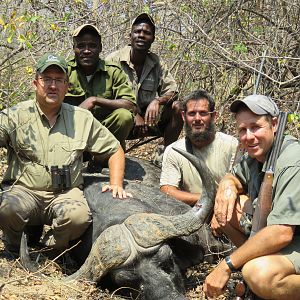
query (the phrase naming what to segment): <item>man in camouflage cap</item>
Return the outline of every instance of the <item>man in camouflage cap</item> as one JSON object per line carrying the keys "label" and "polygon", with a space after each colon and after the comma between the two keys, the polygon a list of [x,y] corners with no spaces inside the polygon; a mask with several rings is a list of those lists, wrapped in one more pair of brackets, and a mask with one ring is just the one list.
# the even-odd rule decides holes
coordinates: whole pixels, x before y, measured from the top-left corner
{"label": "man in camouflage cap", "polygon": [[0,212],[0,227],[3,232],[3,238],[7,249],[16,252],[19,248],[21,236],[24,231],[29,233],[29,240],[36,242],[40,240],[43,224],[51,225],[51,229],[44,237],[42,242],[47,246],[59,250],[67,248],[70,241],[80,237],[91,222],[91,213],[83,193],[82,160],[83,151],[87,151],[99,156],[99,160],[107,161],[110,168],[110,185],[103,187],[103,191],[111,190],[114,196],[122,198],[128,196],[123,189],[123,180],[125,160],[125,156],[120,144],[110,132],[94,118],[89,111],[63,103],[64,97],[68,89],[67,62],[56,54],[45,54],[38,62],[36,66],[36,75],[33,82],[36,95],[35,99],[22,102],[13,107],[3,110],[0,115],[0,147],[6,147],[8,167],[4,175],[2,186]]}
{"label": "man in camouflage cap", "polygon": [[[239,138],[242,146],[247,152],[241,160],[233,169],[231,173],[226,175],[220,182],[216,196],[214,212],[215,220],[211,225],[215,232],[224,232],[238,248],[229,256],[222,260],[205,281],[204,291],[209,298],[216,297],[225,292],[224,288],[232,272],[241,269],[244,280],[255,294],[264,299],[299,299],[300,285],[300,180],[300,145],[298,140],[291,136],[285,136],[279,153],[274,172],[274,179],[272,185],[272,197],[273,205],[267,219],[267,226],[257,232],[248,239],[250,231],[245,225],[245,217],[251,223],[254,207],[262,182],[263,175],[266,171],[266,163],[276,135],[279,111],[277,106],[271,98],[263,95],[250,95],[241,100],[234,101],[230,108],[235,114]],[[248,196],[240,198],[243,194]],[[255,209],[259,209],[257,204]]]}

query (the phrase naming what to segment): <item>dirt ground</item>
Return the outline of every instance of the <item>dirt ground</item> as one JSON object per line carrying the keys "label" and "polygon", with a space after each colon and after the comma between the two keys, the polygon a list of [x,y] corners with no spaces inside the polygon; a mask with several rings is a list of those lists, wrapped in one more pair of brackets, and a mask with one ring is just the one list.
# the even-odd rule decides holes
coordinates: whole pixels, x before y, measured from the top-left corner
{"label": "dirt ground", "polygon": [[[43,249],[31,249],[30,255],[38,263],[38,272],[34,273],[27,272],[21,265],[18,259],[14,259],[11,254],[4,250],[2,240],[0,240],[0,299],[15,300],[73,300],[82,299],[86,300],[93,299],[140,299],[139,295],[136,291],[132,291],[127,287],[122,287],[115,291],[104,291],[90,282],[67,282],[63,280],[66,274],[70,274],[77,268],[67,255],[49,260],[43,252]],[[208,273],[211,271],[215,264],[210,264],[205,262],[188,270],[186,276],[187,299],[205,299],[202,289],[203,282]],[[130,151],[127,155],[143,158],[151,160],[154,158],[155,150],[159,140],[155,140]],[[0,149],[0,179],[6,166],[5,154],[3,149]],[[224,295],[216,299],[232,299],[228,292]],[[137,141],[132,141],[128,143],[127,148],[133,145]],[[119,292],[123,292],[121,297]],[[0,230],[0,237],[2,232]],[[237,279],[238,273],[235,277]]]}

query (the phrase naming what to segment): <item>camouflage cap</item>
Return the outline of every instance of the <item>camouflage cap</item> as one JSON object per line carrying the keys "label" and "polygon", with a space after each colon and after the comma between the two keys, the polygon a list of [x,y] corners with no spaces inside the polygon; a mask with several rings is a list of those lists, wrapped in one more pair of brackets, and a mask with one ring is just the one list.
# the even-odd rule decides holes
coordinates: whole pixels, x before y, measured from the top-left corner
{"label": "camouflage cap", "polygon": [[265,115],[269,114],[273,117],[279,115],[279,110],[275,102],[269,97],[262,95],[257,94],[253,94],[246,97],[242,100],[237,100],[232,103],[230,107],[231,112],[235,112],[234,113],[238,112],[239,108],[242,103],[248,107],[254,114],[261,115]]}
{"label": "camouflage cap", "polygon": [[73,31],[73,35],[71,36],[76,37],[77,37],[83,29],[89,29],[97,33],[101,39],[101,35],[99,29],[95,26],[91,24],[84,24],[78,27]]}
{"label": "camouflage cap", "polygon": [[153,26],[154,32],[155,30],[155,23],[153,19],[149,14],[145,13],[142,13],[138,15],[132,22],[132,26],[144,20],[144,21],[146,20]]}
{"label": "camouflage cap", "polygon": [[50,66],[55,65],[59,67],[65,73],[67,73],[68,69],[66,60],[62,57],[52,53],[46,53],[48,54],[44,54],[38,61],[36,65],[36,71],[40,73],[42,73]]}

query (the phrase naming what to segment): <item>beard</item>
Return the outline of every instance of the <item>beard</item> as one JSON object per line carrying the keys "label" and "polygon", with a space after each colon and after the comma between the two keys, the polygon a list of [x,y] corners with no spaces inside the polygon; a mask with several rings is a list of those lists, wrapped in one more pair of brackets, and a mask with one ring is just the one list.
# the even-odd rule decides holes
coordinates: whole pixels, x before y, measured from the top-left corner
{"label": "beard", "polygon": [[193,132],[192,128],[185,121],[184,126],[184,128],[186,136],[194,143],[196,144],[210,141],[214,139],[216,131],[216,127],[214,123],[215,122],[210,122],[207,128],[203,129],[205,130],[201,132]]}

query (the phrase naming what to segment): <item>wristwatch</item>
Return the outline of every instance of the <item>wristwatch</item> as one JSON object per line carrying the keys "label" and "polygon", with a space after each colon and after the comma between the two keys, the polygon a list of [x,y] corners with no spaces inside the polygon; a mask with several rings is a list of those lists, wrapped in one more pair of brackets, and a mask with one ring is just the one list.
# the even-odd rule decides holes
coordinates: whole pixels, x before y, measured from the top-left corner
{"label": "wristwatch", "polygon": [[225,259],[225,261],[231,271],[231,272],[235,272],[239,270],[235,268],[232,263],[230,256],[226,256]]}

